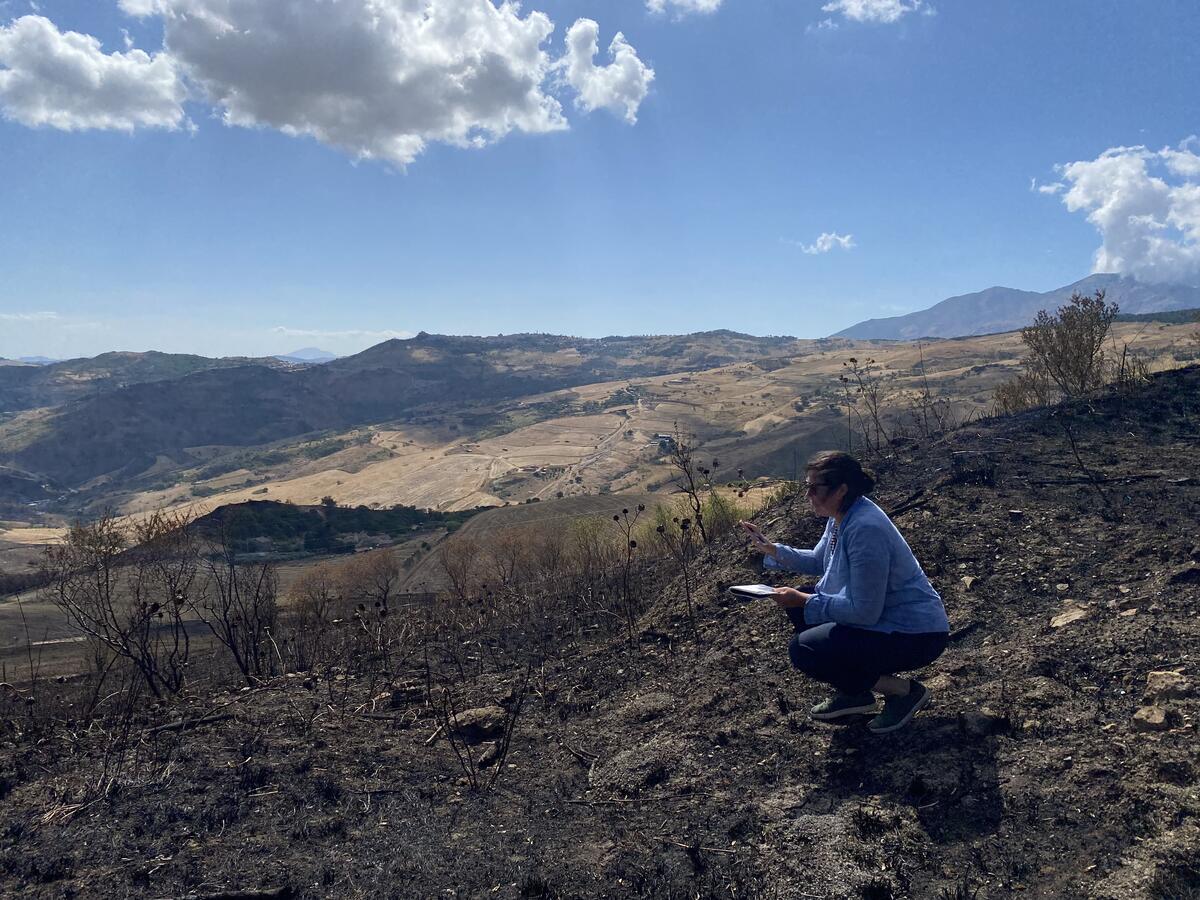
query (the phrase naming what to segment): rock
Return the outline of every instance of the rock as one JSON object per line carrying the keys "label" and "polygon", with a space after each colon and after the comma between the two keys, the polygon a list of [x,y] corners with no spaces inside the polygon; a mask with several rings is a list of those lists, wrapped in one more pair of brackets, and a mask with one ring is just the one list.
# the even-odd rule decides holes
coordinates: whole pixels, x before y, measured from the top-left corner
{"label": "rock", "polygon": [[1118,608],[1124,610],[1136,607],[1141,602],[1138,598],[1129,596],[1123,596],[1116,601],[1115,601]]}
{"label": "rock", "polygon": [[1023,518],[1025,514],[1023,510],[1017,509],[1010,509],[1008,512],[1011,519],[1015,520],[1019,520]]}
{"label": "rock", "polygon": [[469,746],[497,738],[503,734],[507,718],[507,712],[500,706],[488,706],[464,711],[453,717],[452,723],[456,736]]}
{"label": "rock", "polygon": [[1136,608],[1129,608],[1125,609],[1118,613],[1119,617],[1131,617],[1136,615],[1138,611]]}
{"label": "rock", "polygon": [[1192,562],[1174,571],[1170,576],[1168,580],[1169,584],[1195,584],[1200,583],[1200,564]]}
{"label": "rock", "polygon": [[945,673],[940,673],[923,680],[923,682],[927,688],[936,693],[951,689],[954,684],[954,679],[949,675]]}
{"label": "rock", "polygon": [[498,740],[487,745],[477,761],[477,766],[481,769],[486,768],[494,764],[498,759],[501,745]]}
{"label": "rock", "polygon": [[671,695],[660,692],[652,692],[634,698],[627,706],[627,714],[634,720],[638,722],[648,722],[661,717],[671,711],[674,705],[674,699]]}
{"label": "rock", "polygon": [[1010,724],[1008,719],[1004,716],[996,713],[988,707],[977,710],[970,710],[959,714],[958,721],[959,728],[966,736],[974,738],[981,738],[994,734],[998,734],[1008,730]]}
{"label": "rock", "polygon": [[1028,706],[1040,709],[1048,709],[1056,706],[1066,701],[1070,695],[1069,691],[1060,683],[1051,678],[1043,676],[1036,676],[1020,682],[1017,686],[1017,696]]}
{"label": "rock", "polygon": [[970,590],[975,582],[978,580],[976,576],[966,575],[961,577],[960,581],[965,590]]}
{"label": "rock", "polygon": [[1056,591],[1061,594],[1069,590],[1069,583],[1056,583]]}
{"label": "rock", "polygon": [[1078,606],[1073,604],[1068,604],[1066,609],[1061,613],[1050,620],[1051,627],[1056,628],[1060,628],[1071,623],[1087,618],[1090,614],[1090,610],[1085,607]]}
{"label": "rock", "polygon": [[1178,699],[1186,697],[1193,693],[1193,687],[1191,681],[1179,670],[1162,670],[1149,672],[1147,676],[1145,696],[1151,700]]}
{"label": "rock", "polygon": [[1195,563],[1200,563],[1200,544],[1196,544],[1192,549],[1190,553],[1190,557]]}
{"label": "rock", "polygon": [[1158,706],[1148,705],[1140,708],[1133,714],[1133,727],[1135,731],[1144,732],[1155,732],[1167,730],[1171,727],[1165,710]]}

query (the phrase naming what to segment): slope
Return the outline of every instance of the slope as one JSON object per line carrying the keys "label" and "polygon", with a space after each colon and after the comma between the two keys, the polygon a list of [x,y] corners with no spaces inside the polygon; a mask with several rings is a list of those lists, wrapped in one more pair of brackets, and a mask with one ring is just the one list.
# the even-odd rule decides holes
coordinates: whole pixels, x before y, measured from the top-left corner
{"label": "slope", "polygon": [[163,455],[177,462],[187,460],[187,448],[210,445],[249,446],[310,432],[401,419],[423,407],[434,417],[446,405],[498,400],[607,380],[713,367],[734,360],[798,352],[791,338],[757,338],[725,331],[693,335],[590,340],[546,335],[517,335],[481,338],[421,334],[409,340],[390,340],[356,355],[324,364],[290,369],[251,365],[196,371],[184,377],[135,384],[83,397],[75,402],[0,424],[0,460],[74,488],[100,475],[141,473]]}
{"label": "slope", "polygon": [[[932,446],[904,450],[884,463],[880,495],[946,599],[955,634],[950,649],[924,676],[939,700],[908,729],[880,739],[856,724],[837,727],[808,722],[803,712],[823,691],[788,671],[784,619],[771,605],[730,602],[722,587],[759,576],[739,542],[724,542],[697,568],[697,633],[686,624],[679,583],[664,591],[640,621],[636,650],[619,640],[574,646],[535,674],[496,788],[475,792],[438,727],[440,713],[403,685],[393,694],[334,670],[317,679],[279,678],[252,690],[192,700],[169,717],[227,716],[194,731],[148,731],[127,786],[84,808],[59,801],[107,745],[77,731],[71,762],[55,762],[48,742],[5,732],[0,777],[0,891],[26,896],[190,895],[343,896],[926,898],[1192,897],[1200,874],[1200,702],[1195,655],[1200,554],[1194,527],[1200,513],[1200,367],[1160,374],[1141,394],[973,424]],[[518,702],[520,674],[486,667],[456,688],[455,708]],[[760,523],[775,539],[811,543],[820,525],[786,502],[764,513]]]}

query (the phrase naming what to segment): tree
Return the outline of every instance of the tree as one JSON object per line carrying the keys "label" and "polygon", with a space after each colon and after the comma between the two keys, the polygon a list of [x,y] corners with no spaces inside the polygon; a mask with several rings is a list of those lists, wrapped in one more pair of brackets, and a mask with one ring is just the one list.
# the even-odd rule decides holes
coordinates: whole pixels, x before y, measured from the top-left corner
{"label": "tree", "polygon": [[398,592],[403,575],[401,566],[395,554],[389,550],[382,550],[357,557],[343,568],[344,578],[343,584],[346,597],[353,602],[362,602],[380,609],[387,609],[393,596]]}
{"label": "tree", "polygon": [[1031,352],[1031,371],[1044,373],[1066,397],[1082,396],[1100,387],[1104,381],[1104,359],[1103,346],[1118,312],[1117,304],[1105,303],[1105,292],[1098,289],[1092,297],[1073,293],[1067,304],[1054,313],[1043,310],[1038,313],[1033,323],[1022,330],[1022,340]]}
{"label": "tree", "polygon": [[88,638],[132,664],[156,698],[181,691],[190,650],[189,638],[183,617],[184,606],[190,604],[200,564],[199,547],[186,513],[157,512],[133,524],[124,523],[108,512],[90,524],[75,523],[63,544],[49,549],[44,558],[49,598],[65,615],[68,621]]}
{"label": "tree", "polygon": [[207,559],[206,566],[209,588],[200,599],[191,603],[193,610],[214,636],[230,653],[247,684],[253,686],[258,677],[275,673],[275,663],[269,647],[278,619],[278,580],[276,566],[270,562],[246,564],[239,561],[234,550],[234,543],[226,533],[221,535],[214,554]]}

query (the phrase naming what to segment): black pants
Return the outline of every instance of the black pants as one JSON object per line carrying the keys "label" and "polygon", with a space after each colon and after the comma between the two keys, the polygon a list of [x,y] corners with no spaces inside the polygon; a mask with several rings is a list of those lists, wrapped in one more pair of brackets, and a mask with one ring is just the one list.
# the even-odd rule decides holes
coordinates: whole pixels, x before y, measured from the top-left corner
{"label": "black pants", "polygon": [[785,609],[796,631],[788,647],[792,666],[817,680],[832,685],[837,691],[847,694],[860,694],[870,690],[880,676],[915,670],[924,667],[939,657],[946,648],[949,635],[944,632],[911,634],[895,632],[887,633],[831,623],[814,626],[805,625],[802,609]]}

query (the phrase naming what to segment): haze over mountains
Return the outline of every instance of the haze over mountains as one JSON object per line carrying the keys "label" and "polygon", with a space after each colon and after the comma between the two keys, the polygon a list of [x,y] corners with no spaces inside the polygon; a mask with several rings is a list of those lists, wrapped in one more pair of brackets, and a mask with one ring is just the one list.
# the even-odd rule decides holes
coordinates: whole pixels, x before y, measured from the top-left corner
{"label": "haze over mountains", "polygon": [[900,316],[869,319],[837,332],[835,336],[853,339],[875,339],[906,340],[924,337],[955,337],[1012,331],[1029,324],[1041,309],[1055,310],[1063,304],[1076,292],[1089,295],[1100,289],[1105,291],[1107,300],[1118,304],[1122,313],[1136,314],[1200,308],[1200,287],[1174,284],[1151,284],[1112,274],[1095,274],[1062,288],[1042,293],[997,286],[979,292],[948,298],[927,309]]}

